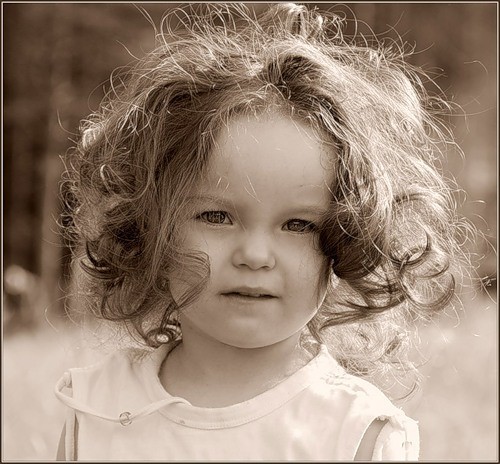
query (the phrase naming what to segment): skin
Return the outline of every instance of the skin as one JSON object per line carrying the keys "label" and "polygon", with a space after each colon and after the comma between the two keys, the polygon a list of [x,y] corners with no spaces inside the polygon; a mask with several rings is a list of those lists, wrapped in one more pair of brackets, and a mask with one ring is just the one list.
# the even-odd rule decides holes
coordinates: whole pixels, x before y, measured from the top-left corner
{"label": "skin", "polygon": [[[240,117],[231,121],[219,136],[205,176],[192,196],[193,212],[181,230],[185,248],[202,252],[208,256],[210,264],[210,281],[195,302],[179,314],[184,340],[167,358],[160,373],[160,381],[171,394],[184,397],[196,406],[218,407],[244,401],[266,390],[305,364],[309,359],[297,345],[301,331],[316,313],[324,299],[326,291],[326,262],[316,245],[315,225],[328,207],[333,174],[325,167],[331,156],[306,125],[276,113],[258,117]],[[190,284],[190,275],[179,268],[169,279],[172,296],[178,301]]]}

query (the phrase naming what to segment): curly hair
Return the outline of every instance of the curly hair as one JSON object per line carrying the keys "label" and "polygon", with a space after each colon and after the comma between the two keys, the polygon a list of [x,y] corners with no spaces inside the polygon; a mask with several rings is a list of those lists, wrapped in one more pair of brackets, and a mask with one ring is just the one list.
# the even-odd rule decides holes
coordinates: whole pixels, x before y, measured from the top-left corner
{"label": "curly hair", "polygon": [[[309,10],[303,6],[279,3],[255,19],[243,4],[211,5],[208,11],[182,17],[179,9],[164,17],[156,48],[141,59],[113,84],[98,112],[82,122],[80,142],[68,153],[66,202],[71,223],[66,232],[79,246],[75,256],[85,271],[94,313],[103,319],[128,323],[152,347],[181,336],[174,315],[190,304],[210,277],[207,258],[181,248],[177,226],[188,205],[186,198],[201,177],[221,129],[235,116],[276,110],[308,125],[327,146],[332,147],[335,175],[330,208],[318,230],[319,246],[329,262],[329,279],[339,281],[305,331],[317,341],[329,340],[339,361],[351,372],[367,374],[382,366],[408,366],[407,324],[428,318],[448,305],[454,293],[453,265],[459,253],[453,191],[436,166],[451,138],[437,116],[450,110],[442,98],[430,96],[424,87],[424,74],[407,63],[404,48],[342,34],[344,21],[334,14]],[[179,302],[172,301],[167,276],[180,266],[189,269],[200,283]],[[170,26],[174,14],[186,26],[176,31]]]}

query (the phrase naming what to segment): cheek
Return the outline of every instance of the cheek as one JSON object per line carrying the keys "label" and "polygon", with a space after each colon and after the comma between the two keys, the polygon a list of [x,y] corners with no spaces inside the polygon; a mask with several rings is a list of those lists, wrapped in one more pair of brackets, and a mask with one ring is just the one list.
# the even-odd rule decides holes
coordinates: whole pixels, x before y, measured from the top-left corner
{"label": "cheek", "polygon": [[179,246],[183,254],[179,264],[172,270],[169,276],[170,290],[175,302],[178,304],[182,301],[184,296],[189,294],[194,288],[206,279],[207,275],[214,275],[221,266],[224,258],[224,244],[210,236],[210,234],[202,233],[192,223],[181,229],[182,238],[179,242]]}
{"label": "cheek", "polygon": [[207,230],[198,221],[189,221],[181,230],[181,236],[182,238],[181,247],[188,251],[201,252],[214,257],[221,253],[225,248],[223,239],[218,231]]}
{"label": "cheek", "polygon": [[298,281],[298,285],[304,287],[312,287],[318,291],[318,293],[323,293],[327,286],[329,276],[328,267],[329,269],[328,261],[324,256],[313,249],[309,248],[304,248],[302,252],[297,254],[295,266],[296,270],[296,277]]}

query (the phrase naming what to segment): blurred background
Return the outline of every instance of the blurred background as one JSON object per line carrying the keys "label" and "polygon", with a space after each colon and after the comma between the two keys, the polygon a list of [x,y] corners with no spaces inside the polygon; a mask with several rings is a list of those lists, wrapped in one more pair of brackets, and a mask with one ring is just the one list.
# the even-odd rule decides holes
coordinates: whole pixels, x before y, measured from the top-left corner
{"label": "blurred background", "polygon": [[[154,47],[154,28],[133,3],[2,3],[3,39],[3,202],[3,305],[2,460],[54,460],[65,410],[54,397],[53,386],[65,369],[88,362],[95,354],[87,349],[86,329],[68,309],[64,299],[72,282],[69,253],[56,224],[62,208],[58,196],[63,164],[60,158],[72,144],[80,121],[97,108],[112,71]],[[497,37],[498,4],[475,2],[471,3],[349,3],[345,4],[309,3],[310,8],[331,9],[359,22],[358,32],[369,35],[371,31],[386,38],[400,38],[416,49],[409,61],[424,68],[437,82],[448,99],[462,108],[448,121],[465,158],[455,150],[448,154],[444,167],[466,193],[459,197],[460,210],[486,237],[467,245],[480,260],[479,281],[460,294],[461,303],[421,331],[422,349],[429,361],[421,368],[424,378],[421,392],[401,407],[421,423],[421,460],[481,461],[498,459],[498,334],[496,294],[497,180]],[[178,3],[137,3],[158,27],[163,14]],[[260,11],[267,6],[263,3],[247,3],[249,8]],[[353,32],[352,22],[348,22],[345,33]]]}

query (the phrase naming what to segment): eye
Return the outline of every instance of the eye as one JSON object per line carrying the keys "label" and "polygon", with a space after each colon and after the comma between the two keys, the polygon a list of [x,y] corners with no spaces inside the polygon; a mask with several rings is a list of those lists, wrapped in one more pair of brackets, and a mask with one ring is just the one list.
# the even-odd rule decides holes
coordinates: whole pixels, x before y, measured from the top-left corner
{"label": "eye", "polygon": [[231,224],[231,222],[228,213],[221,211],[207,211],[198,215],[197,218],[207,223],[212,224]]}
{"label": "eye", "polygon": [[309,221],[298,219],[293,219],[284,224],[284,229],[291,232],[300,233],[308,233],[316,231],[317,227],[315,224]]}

